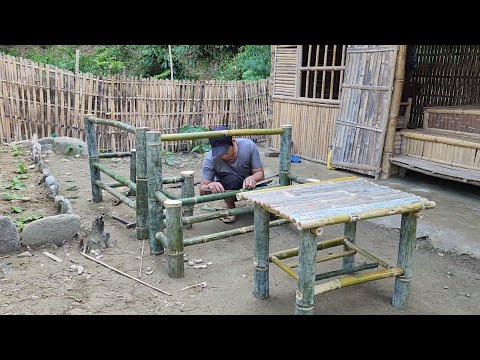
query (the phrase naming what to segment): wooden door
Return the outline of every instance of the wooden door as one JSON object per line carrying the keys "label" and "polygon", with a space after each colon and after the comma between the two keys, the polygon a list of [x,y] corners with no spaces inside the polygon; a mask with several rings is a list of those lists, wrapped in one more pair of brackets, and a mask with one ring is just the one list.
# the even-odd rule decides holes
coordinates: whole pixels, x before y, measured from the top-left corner
{"label": "wooden door", "polygon": [[380,172],[384,141],[392,93],[396,59],[398,45],[349,45],[346,54],[345,74],[340,97],[339,115],[336,121],[331,165],[346,169],[369,175],[378,178]]}

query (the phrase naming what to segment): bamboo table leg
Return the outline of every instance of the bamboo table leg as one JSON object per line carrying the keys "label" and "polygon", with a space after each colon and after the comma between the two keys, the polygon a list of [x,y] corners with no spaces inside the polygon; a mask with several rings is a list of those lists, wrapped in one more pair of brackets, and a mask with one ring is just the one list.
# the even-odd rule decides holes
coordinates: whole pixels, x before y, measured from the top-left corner
{"label": "bamboo table leg", "polygon": [[317,244],[315,235],[314,235],[308,230],[300,230],[299,239],[298,278],[297,283],[295,315],[313,315],[314,299],[315,273]]}
{"label": "bamboo table leg", "polygon": [[[350,242],[355,243],[356,231],[356,222],[351,222],[349,223],[345,223],[344,232],[344,236],[347,237]],[[349,255],[351,256],[347,256],[343,257],[343,264],[342,268],[345,269],[352,269],[354,265],[355,255]],[[346,251],[350,249],[348,247],[344,245],[344,251]]]}
{"label": "bamboo table leg", "polygon": [[254,246],[254,289],[253,293],[256,298],[264,299],[269,297],[269,212],[258,205],[255,205],[254,210],[254,237],[255,241]]}
{"label": "bamboo table leg", "polygon": [[414,213],[402,213],[399,248],[398,255],[397,266],[402,268],[404,271],[404,275],[396,277],[395,282],[394,292],[392,300],[392,305],[397,308],[401,309],[405,309],[407,306],[410,288],[410,283],[412,275],[412,268],[414,247],[416,238],[416,232],[417,218]]}

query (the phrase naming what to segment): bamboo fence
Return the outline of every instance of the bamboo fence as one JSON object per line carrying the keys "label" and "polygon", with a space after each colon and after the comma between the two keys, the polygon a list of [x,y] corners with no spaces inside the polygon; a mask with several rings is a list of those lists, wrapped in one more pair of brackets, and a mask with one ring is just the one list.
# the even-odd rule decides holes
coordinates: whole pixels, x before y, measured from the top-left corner
{"label": "bamboo fence", "polygon": [[480,45],[417,45],[418,69],[412,73],[411,82],[420,87],[419,94],[413,98],[412,111],[408,128],[421,128],[423,123],[424,107],[441,106],[459,106],[480,104]]}
{"label": "bamboo fence", "polygon": [[[269,79],[255,81],[181,80],[160,80],[152,78],[130,78],[120,75],[106,77],[96,76],[86,73],[74,73],[49,65],[42,64],[0,53],[0,143],[26,139],[30,139],[35,132],[39,137],[47,137],[54,133],[58,136],[68,136],[85,140],[84,115],[92,113],[94,117],[117,120],[136,127],[146,126],[153,130],[158,130],[163,134],[178,133],[183,126],[202,126],[208,128],[224,124],[232,129],[263,128],[270,127],[268,120],[270,102]],[[98,146],[100,151],[127,151],[134,146],[134,136],[110,126],[97,125]],[[190,145],[185,142],[169,142],[164,145],[171,151],[179,151]],[[265,136],[251,136],[257,141]]]}

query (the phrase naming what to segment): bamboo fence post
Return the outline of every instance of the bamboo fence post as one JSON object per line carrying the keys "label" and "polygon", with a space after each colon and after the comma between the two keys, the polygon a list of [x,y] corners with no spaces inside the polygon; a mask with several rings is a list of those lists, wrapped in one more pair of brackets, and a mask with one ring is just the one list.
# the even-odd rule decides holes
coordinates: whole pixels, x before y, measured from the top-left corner
{"label": "bamboo fence post", "polygon": [[400,106],[402,93],[404,85],[405,64],[406,54],[406,45],[400,45],[398,50],[397,57],[392,96],[389,112],[389,118],[386,130],[382,161],[381,179],[389,179],[391,172],[391,165],[389,159],[394,154],[396,128]]}
{"label": "bamboo fence post", "polygon": [[280,186],[287,186],[291,184],[291,183],[288,177],[288,173],[290,172],[291,158],[291,149],[292,129],[292,125],[281,125],[281,128],[285,131],[281,135],[280,149],[279,158],[279,182]]}
{"label": "bamboo fence post", "polygon": [[148,220],[148,185],[147,174],[146,151],[146,132],[150,129],[147,127],[138,127],[136,130],[136,148],[137,152],[136,157],[136,171],[137,169],[136,178],[136,220],[137,240],[149,239]]}
{"label": "bamboo fence post", "polygon": [[[182,171],[181,174],[182,178],[184,179],[181,185],[181,197],[184,198],[195,197],[194,186],[194,171]],[[192,205],[187,205],[183,207],[183,216],[193,216],[194,206]],[[192,223],[184,225],[186,229],[192,229]]]}
{"label": "bamboo fence post", "polygon": [[402,214],[399,249],[398,254],[397,267],[403,268],[403,275],[395,277],[395,281],[394,292],[392,300],[392,305],[397,308],[401,309],[405,309],[407,306],[410,289],[410,284],[413,271],[412,269],[413,259],[413,255],[416,237],[417,217],[417,213],[406,213]]}
{"label": "bamboo fence post", "polygon": [[160,241],[155,238],[155,233],[163,231],[163,206],[161,202],[159,202],[154,193],[162,190],[162,177],[161,154],[161,150],[160,131],[146,131],[146,153],[148,196],[148,229],[150,245],[150,254],[155,255],[162,254],[164,249]]}
{"label": "bamboo fence post", "polygon": [[254,270],[254,289],[253,294],[255,298],[264,299],[269,297],[269,215],[270,213],[259,205],[255,203],[254,212]]}
{"label": "bamboo fence post", "polygon": [[[345,223],[344,230],[344,235],[350,242],[355,243],[356,235],[356,222],[348,222],[350,223]],[[343,257],[343,264],[342,269],[352,269],[354,266],[355,255],[349,255],[351,256],[347,256]],[[351,249],[348,246],[344,245],[343,247],[344,251],[347,251]]]}
{"label": "bamboo fence post", "polygon": [[317,247],[316,236],[312,234],[309,230],[301,230],[299,234],[299,240],[298,275],[296,295],[296,300],[295,315],[313,315],[314,299],[315,272],[316,264],[316,253]]}
{"label": "bamboo fence post", "polygon": [[[130,151],[131,155],[130,162],[130,180],[135,183],[136,181],[136,149],[132,148]],[[130,189],[129,194],[131,196],[136,196],[136,191],[132,189]]]}
{"label": "bamboo fence post", "polygon": [[168,272],[168,276],[172,278],[180,278],[184,277],[184,256],[183,231],[181,210],[182,202],[178,200],[167,200],[163,203],[166,209],[166,226],[167,238]]}
{"label": "bamboo fence post", "polygon": [[93,202],[97,203],[102,201],[102,192],[101,188],[97,185],[96,181],[101,180],[101,176],[100,171],[94,164],[99,162],[97,143],[96,132],[96,125],[92,122],[88,121],[91,114],[87,114],[84,121],[85,125],[87,145],[89,156],[89,165],[91,182],[92,194],[92,198]]}

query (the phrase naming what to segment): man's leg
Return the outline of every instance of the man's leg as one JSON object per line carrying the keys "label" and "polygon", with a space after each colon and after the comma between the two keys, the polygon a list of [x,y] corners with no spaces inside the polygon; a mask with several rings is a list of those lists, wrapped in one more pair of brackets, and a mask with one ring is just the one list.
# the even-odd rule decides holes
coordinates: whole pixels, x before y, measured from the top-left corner
{"label": "man's leg", "polygon": [[[238,190],[242,188],[243,186],[243,181],[237,176],[233,174],[230,174],[225,176],[220,179],[220,183],[222,184],[225,190]],[[225,202],[228,208],[231,209],[235,208],[235,202],[238,200],[230,198],[232,199],[224,199]],[[235,221],[236,217],[234,215],[226,217],[220,219],[226,223],[231,223]]]}

